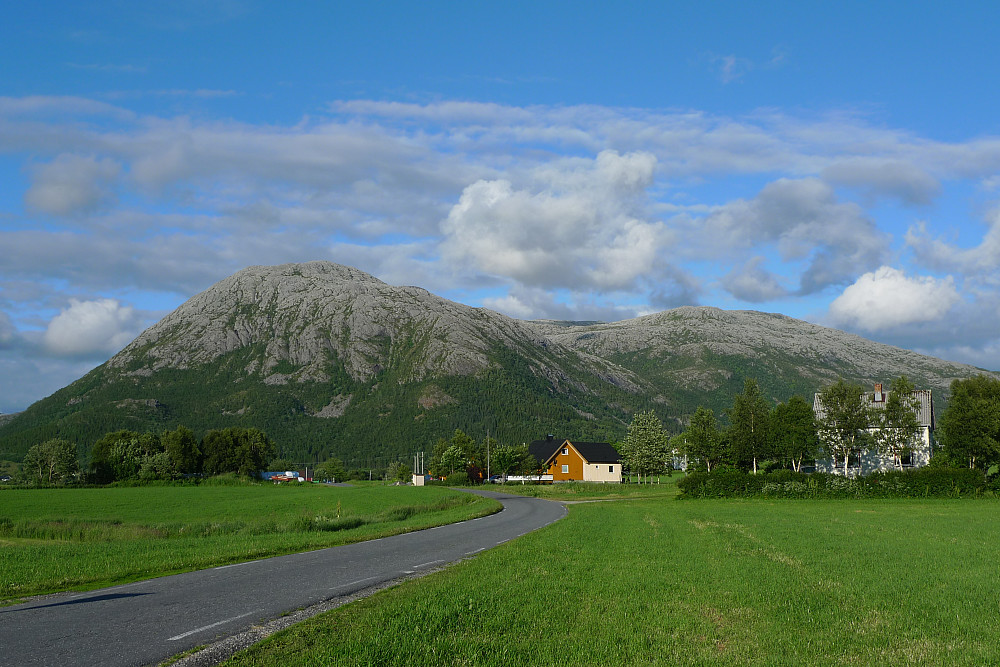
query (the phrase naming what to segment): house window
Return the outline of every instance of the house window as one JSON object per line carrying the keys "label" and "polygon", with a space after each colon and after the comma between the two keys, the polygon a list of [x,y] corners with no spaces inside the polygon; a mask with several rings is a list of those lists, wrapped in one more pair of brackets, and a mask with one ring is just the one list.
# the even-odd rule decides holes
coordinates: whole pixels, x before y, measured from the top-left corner
{"label": "house window", "polygon": [[562,473],[564,474],[568,474],[569,472],[569,465],[567,464],[563,464],[562,467]]}
{"label": "house window", "polygon": [[614,471],[614,467],[615,466],[611,465],[609,467],[609,473],[613,473]]}
{"label": "house window", "polygon": [[568,455],[568,448],[563,448],[562,451],[562,455]]}

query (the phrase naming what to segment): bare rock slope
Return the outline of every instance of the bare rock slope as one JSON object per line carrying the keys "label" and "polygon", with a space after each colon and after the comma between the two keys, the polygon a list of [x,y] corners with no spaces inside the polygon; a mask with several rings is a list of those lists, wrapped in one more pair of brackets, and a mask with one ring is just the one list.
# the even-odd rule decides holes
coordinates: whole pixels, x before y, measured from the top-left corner
{"label": "bare rock slope", "polygon": [[257,375],[267,384],[328,381],[332,361],[341,366],[354,381],[367,381],[392,364],[400,364],[403,351],[410,350],[400,381],[413,382],[432,376],[471,375],[490,366],[489,351],[498,344],[526,357],[535,372],[556,382],[574,380],[561,363],[570,363],[617,385],[639,390],[636,376],[582,350],[571,349],[549,339],[531,325],[485,309],[474,308],[443,299],[417,287],[395,287],[357,269],[326,262],[272,266],[254,266],[241,271],[198,294],[141,335],[108,363],[108,368],[132,375],[149,375],[163,368],[185,369],[204,364],[242,348],[257,347],[260,351],[245,368],[246,375]]}

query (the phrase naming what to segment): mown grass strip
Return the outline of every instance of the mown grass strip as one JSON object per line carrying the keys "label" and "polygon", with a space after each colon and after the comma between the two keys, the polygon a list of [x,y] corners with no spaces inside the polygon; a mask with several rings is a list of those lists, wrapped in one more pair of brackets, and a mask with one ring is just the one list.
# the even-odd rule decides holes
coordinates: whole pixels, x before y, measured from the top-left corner
{"label": "mown grass strip", "polygon": [[979,500],[766,502],[706,500],[693,503],[634,501],[573,505],[567,519],[426,578],[410,582],[303,623],[237,655],[230,665],[403,664],[407,665],[696,664],[748,665],[803,664],[930,664],[979,665],[1000,663],[1000,623],[995,586],[1000,537],[994,528],[1000,515],[1000,502]]}
{"label": "mown grass strip", "polygon": [[82,590],[175,573],[376,538],[486,515],[499,509],[499,502],[443,488],[384,487],[342,488],[311,485],[277,487],[262,485],[249,487],[173,487],[21,490],[0,492],[0,601],[62,590]]}

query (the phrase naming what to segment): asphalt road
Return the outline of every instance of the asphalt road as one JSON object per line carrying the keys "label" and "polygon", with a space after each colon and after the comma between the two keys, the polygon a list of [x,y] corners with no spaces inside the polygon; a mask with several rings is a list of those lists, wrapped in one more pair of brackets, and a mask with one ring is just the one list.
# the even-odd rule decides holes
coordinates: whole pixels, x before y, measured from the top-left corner
{"label": "asphalt road", "polygon": [[477,492],[501,500],[505,509],[494,515],[450,525],[350,545],[208,569],[77,594],[59,594],[0,609],[0,665],[153,665],[193,647],[208,644],[294,610],[351,594],[471,556],[546,525],[566,515],[564,506],[550,501],[490,492]]}

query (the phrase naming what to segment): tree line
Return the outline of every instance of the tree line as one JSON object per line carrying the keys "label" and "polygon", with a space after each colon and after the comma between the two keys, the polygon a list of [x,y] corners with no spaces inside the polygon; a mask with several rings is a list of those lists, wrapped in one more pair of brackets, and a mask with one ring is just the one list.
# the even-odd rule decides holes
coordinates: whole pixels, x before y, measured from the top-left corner
{"label": "tree line", "polygon": [[188,428],[180,426],[159,434],[120,430],[108,433],[94,443],[86,468],[80,465],[76,445],[64,439],[51,439],[31,447],[26,454],[22,466],[23,482],[40,484],[64,484],[78,482],[100,484],[136,480],[146,481],[179,479],[197,475],[211,476],[229,473],[253,477],[264,471],[276,452],[274,444],[264,432],[254,428],[233,427],[208,431],[201,440]]}
{"label": "tree line", "polygon": [[[792,396],[787,402],[770,405],[755,379],[746,378],[742,393],[735,395],[732,406],[725,411],[729,426],[721,427],[713,411],[699,405],[683,433],[670,437],[653,411],[637,413],[628,428],[626,437],[618,446],[624,468],[639,477],[669,473],[674,457],[687,457],[688,469],[708,472],[729,466],[755,473],[763,466],[801,471],[803,464],[827,455],[835,468],[847,469],[851,459],[870,449],[889,456],[898,470],[902,470],[907,456],[917,445],[920,405],[912,382],[904,375],[893,380],[884,402],[875,408],[863,387],[840,379],[819,392],[820,415],[815,414],[813,406],[800,396]],[[988,470],[1000,462],[1000,380],[981,375],[951,383],[949,404],[940,417],[932,465]]]}

